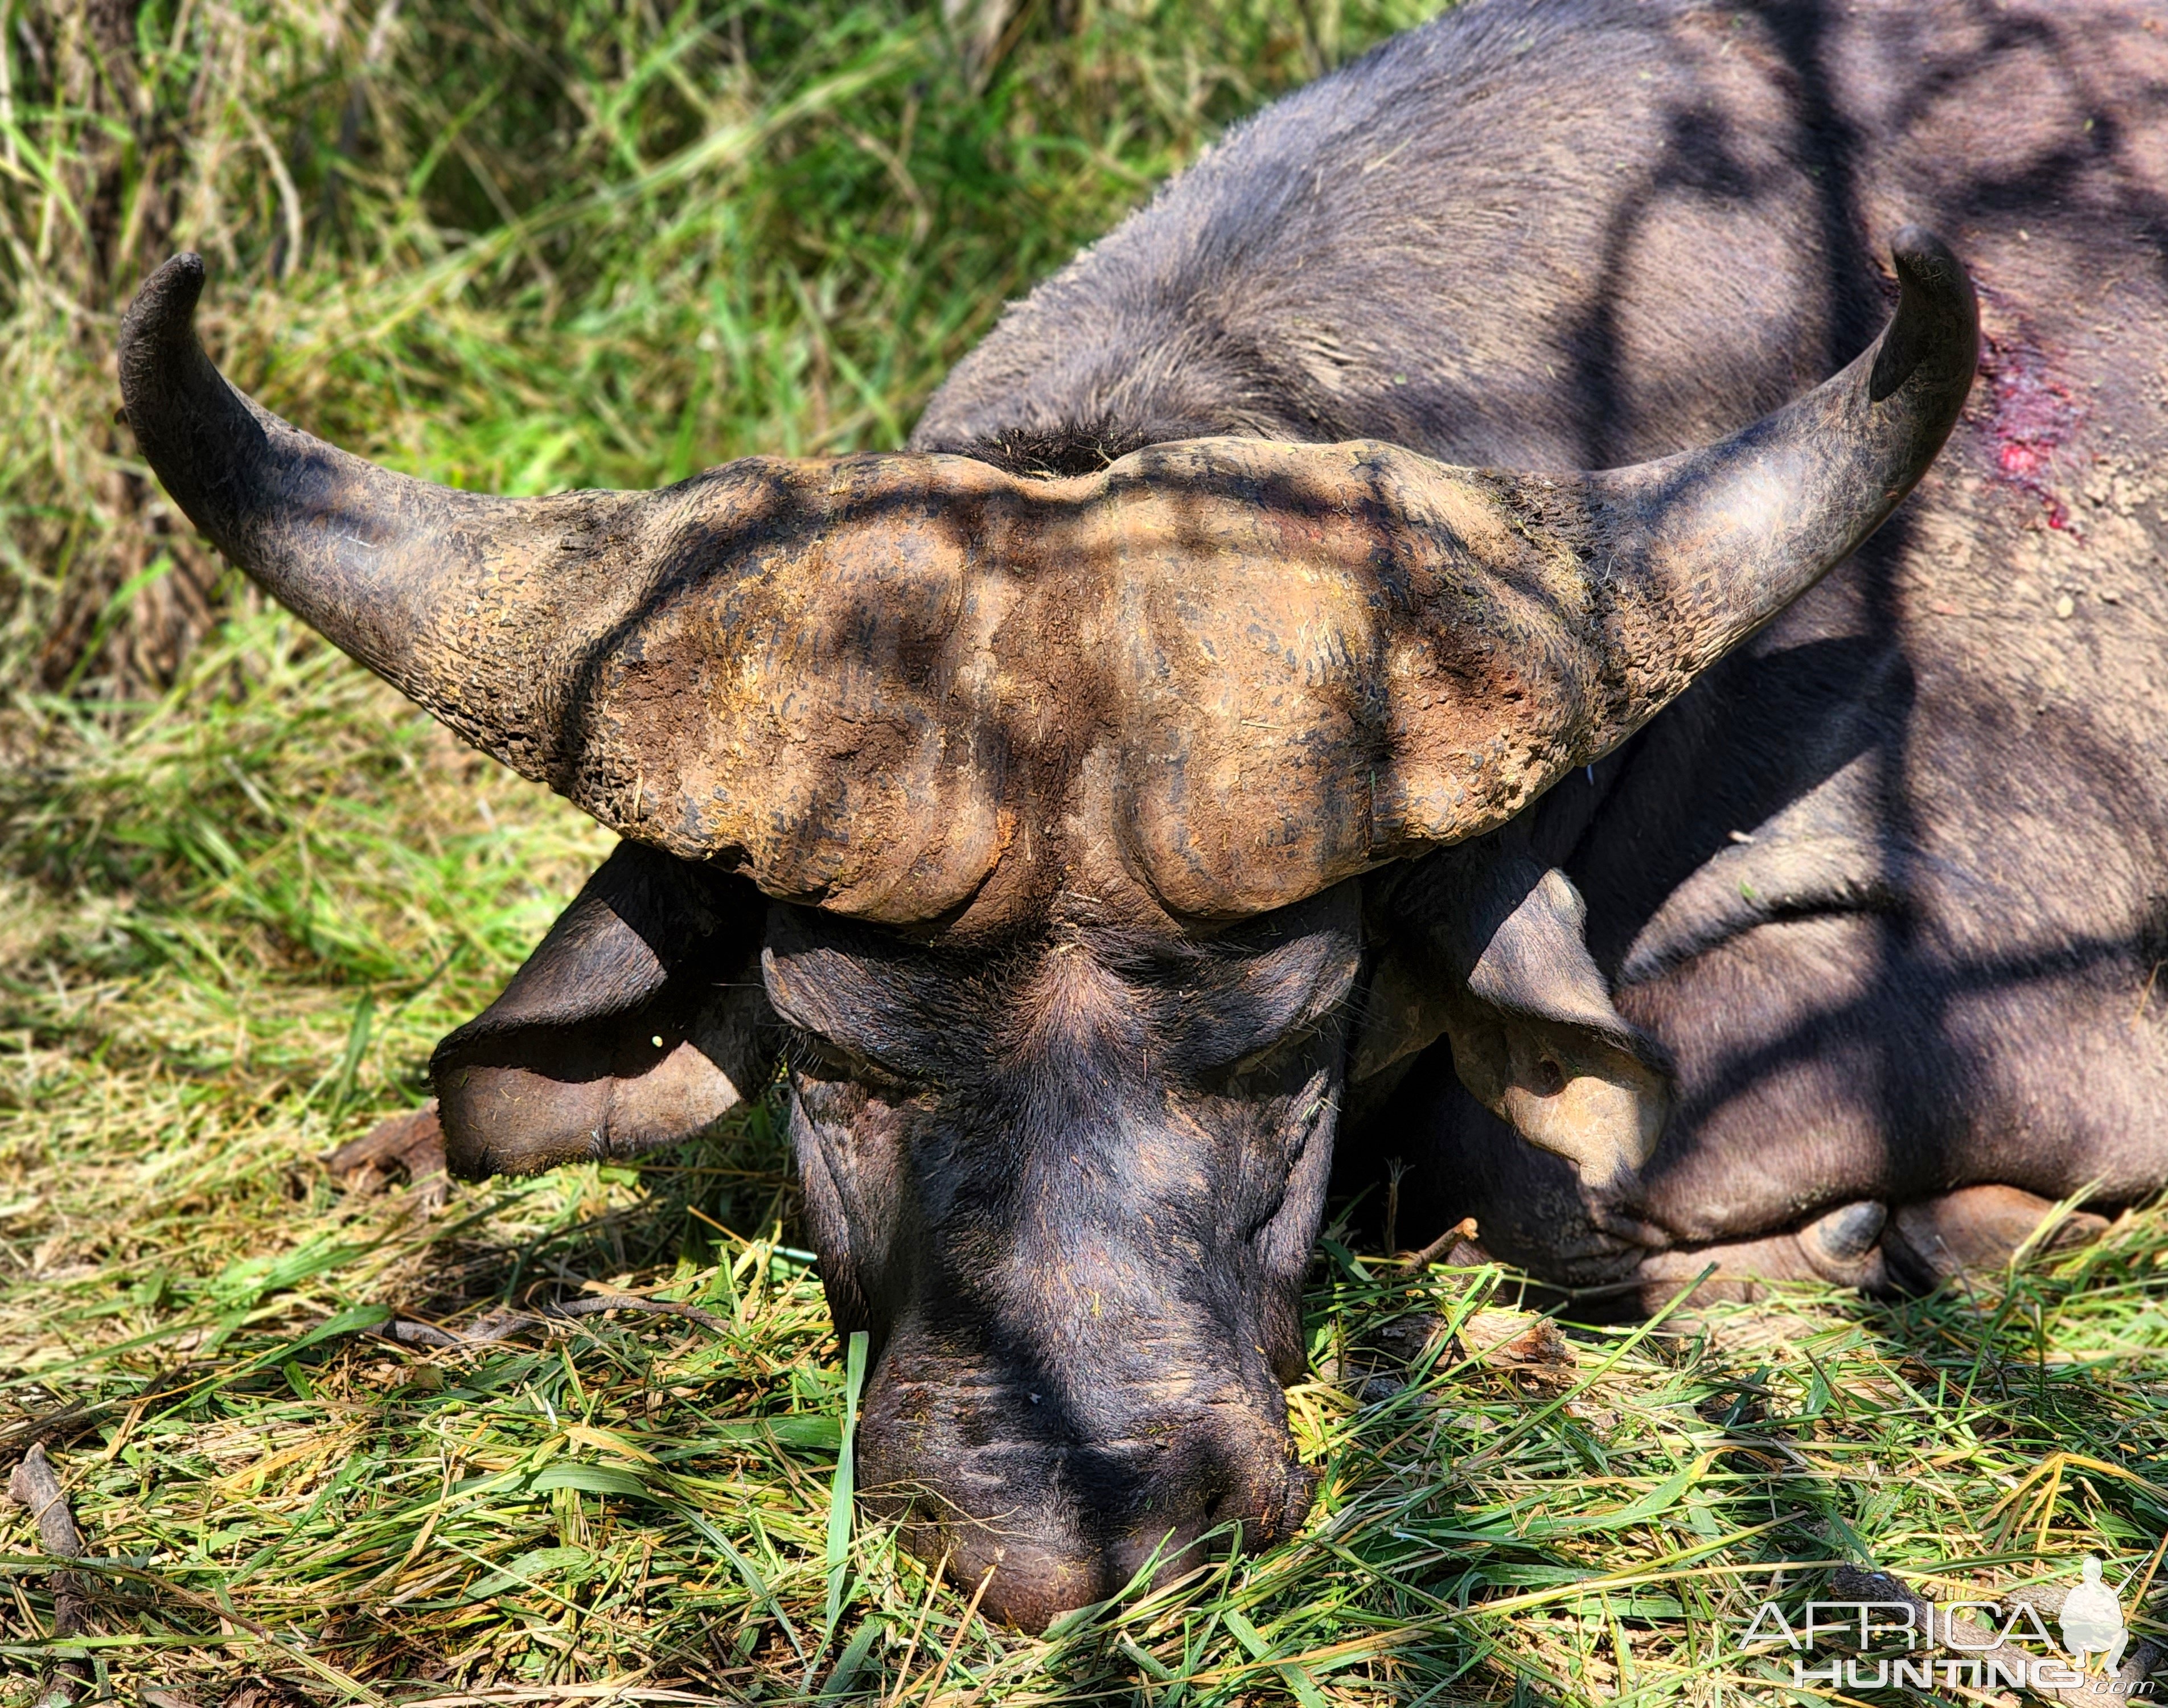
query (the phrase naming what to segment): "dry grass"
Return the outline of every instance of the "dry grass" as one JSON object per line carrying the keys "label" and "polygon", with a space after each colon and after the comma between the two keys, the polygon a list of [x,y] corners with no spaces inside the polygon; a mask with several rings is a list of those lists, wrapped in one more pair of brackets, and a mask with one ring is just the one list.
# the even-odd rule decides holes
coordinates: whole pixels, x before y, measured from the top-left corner
{"label": "dry grass", "polygon": [[[0,1070],[0,1464],[43,1438],[89,1538],[93,1632],[66,1647],[119,1700],[194,1702],[943,1701],[1756,1703],[1791,1697],[1788,1668],[1735,1641],[1762,1594],[1796,1610],[1836,1561],[1868,1562],[1966,1595],[2067,1578],[2083,1551],[2142,1571],[2168,1524],[2168,1217],[2133,1216],[2094,1249],[1902,1306],[1805,1290],[1775,1306],[1715,1309],[1691,1333],[1578,1330],[1559,1357],[1481,1359],[1517,1283],[1487,1269],[1396,1280],[1328,1241],[1310,1296],[1314,1380],[1290,1397],[1299,1442],[1323,1477],[1315,1517],[1288,1544],[1023,1639],[970,1617],[970,1585],[937,1582],[839,1506],[850,1385],[805,1253],[770,1110],[646,1164],[457,1190],[440,1210],[406,1188],[349,1194],[317,1159],[420,1095],[428,1049],[487,999],[606,845],[592,825],[460,749],[278,615],[230,593],[156,503],[110,419],[113,314],[147,261],[185,242],[215,258],[213,336],[238,380],[316,427],[408,469],[499,489],[657,482],[736,452],[887,444],[997,304],[1106,223],[1229,116],[1421,9],[1411,4],[1028,6],[967,61],[927,10],[841,3],[685,9],[190,2],[146,8],[134,94],[95,84],[59,13],[6,11],[10,82],[0,114],[0,373],[20,405],[1,436]],[[0,1511],[0,1701],[34,1701],[52,1661],[50,1565],[14,1510]],[[391,1319],[470,1328],[516,1306],[532,1318],[503,1340],[436,1349],[383,1338]],[[691,1304],[708,1317],[550,1310],[595,1292]],[[1397,1329],[1416,1367],[1386,1375],[1364,1352]]]}

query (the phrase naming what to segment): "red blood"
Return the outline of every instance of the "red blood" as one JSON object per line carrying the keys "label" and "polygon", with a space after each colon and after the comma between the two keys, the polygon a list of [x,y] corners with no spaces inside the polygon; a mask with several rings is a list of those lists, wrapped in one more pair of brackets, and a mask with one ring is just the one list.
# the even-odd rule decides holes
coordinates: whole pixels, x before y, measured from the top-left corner
{"label": "red blood", "polygon": [[2038,348],[2022,342],[2001,343],[1984,338],[1980,370],[1987,388],[1991,413],[1986,430],[1996,471],[2006,481],[2040,499],[2050,529],[2075,531],[2068,509],[2053,487],[2054,455],[2075,438],[2081,412],[2068,391],[2049,376],[2048,359]]}

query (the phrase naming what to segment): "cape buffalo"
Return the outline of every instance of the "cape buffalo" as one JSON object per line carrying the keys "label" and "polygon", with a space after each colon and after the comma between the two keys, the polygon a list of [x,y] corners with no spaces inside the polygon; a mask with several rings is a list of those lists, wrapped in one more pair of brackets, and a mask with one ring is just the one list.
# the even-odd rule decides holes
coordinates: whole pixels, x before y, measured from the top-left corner
{"label": "cape buffalo", "polygon": [[1560,1281],[1641,1298],[1702,1270],[1911,1285],[2032,1237],[2053,1199],[2125,1203],[2168,1182],[2168,609],[2160,423],[2168,342],[2168,10],[2101,1],[1476,0],[1266,110],[1007,316],[932,402],[905,454],[730,465],[663,492],[495,500],[396,477],[309,438],[228,388],[190,331],[202,266],[181,256],[148,282],[123,328],[126,415],[165,487],[220,548],[318,630],[490,753],[565,794],[626,838],[496,1003],[433,1058],[446,1149],[467,1175],[636,1151],[701,1129],[784,1062],[806,1211],[838,1327],[872,1332],[861,1486],[1006,1617],[1027,1626],[1112,1591],[1154,1552],[1233,1521],[1251,1544],[1285,1533],[1307,1508],[1280,1392],[1303,1369],[1299,1301],[1345,1103],[1352,1153],[1405,1161],[1404,1224],[1474,1214],[1490,1248]]}

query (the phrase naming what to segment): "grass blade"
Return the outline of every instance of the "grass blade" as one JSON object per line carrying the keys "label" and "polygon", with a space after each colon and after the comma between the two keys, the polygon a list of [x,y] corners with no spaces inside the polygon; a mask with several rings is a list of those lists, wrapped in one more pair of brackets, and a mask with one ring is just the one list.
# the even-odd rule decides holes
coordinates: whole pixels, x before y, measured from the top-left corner
{"label": "grass blade", "polygon": [[853,1509],[856,1422],[869,1342],[866,1330],[852,1333],[847,1350],[843,1427],[836,1471],[832,1482],[826,1540],[827,1594],[822,1649],[832,1640],[844,1601]]}

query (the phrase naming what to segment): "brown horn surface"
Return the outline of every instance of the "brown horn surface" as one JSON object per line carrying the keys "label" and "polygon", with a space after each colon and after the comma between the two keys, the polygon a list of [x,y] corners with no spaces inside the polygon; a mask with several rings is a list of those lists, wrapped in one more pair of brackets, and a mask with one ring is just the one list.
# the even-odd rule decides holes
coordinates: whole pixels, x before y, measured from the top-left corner
{"label": "brown horn surface", "polygon": [[623,527],[638,507],[637,495],[587,493],[513,501],[450,489],[385,471],[300,431],[233,389],[203,352],[193,321],[205,274],[201,257],[186,253],[167,261],[144,285],[121,323],[119,362],[124,408],[141,450],[171,496],[226,556],[318,632],[475,742],[526,774],[546,780],[550,744],[535,697],[537,655],[549,639],[534,624],[505,625],[486,656],[463,657],[449,614],[501,600],[508,587],[534,582],[555,555]]}
{"label": "brown horn surface", "polygon": [[1900,301],[1884,333],[1854,362],[1818,389],[1719,444],[1656,462],[1584,476],[1578,498],[1590,531],[1583,549],[1610,607],[1607,624],[1629,662],[1624,726],[1597,732],[1595,751],[1606,750],[1677,693],[1699,672],[1767,624],[1873,534],[1924,474],[1955,425],[1978,369],[1979,336],[1976,298],[1963,264],[1936,236],[1908,225],[1892,243]]}
{"label": "brown horn surface", "polygon": [[1457,479],[1488,485],[1522,535],[1570,551],[1579,563],[1577,596],[1552,580],[1553,620],[1500,637],[1524,647],[1548,627],[1559,652],[1549,682],[1512,690],[1532,713],[1490,758],[1429,751],[1427,731],[1397,743],[1389,805],[1381,802],[1377,841],[1403,853],[1464,839],[1501,824],[1558,778],[1612,750],[1691,684],[1696,675],[1767,624],[1869,537],[1925,473],[1955,425],[1978,367],[1979,333],[1975,296],[1963,264],[1934,234],[1909,225],[1893,241],[1900,301],[1880,338],[1850,365],[1813,391],[1719,443],[1658,461],[1608,471],[1552,477],[1453,471]]}
{"label": "brown horn surface", "polygon": [[1871,533],[1932,459],[1962,404],[1977,338],[1963,271],[1933,239],[1910,232],[1900,242],[1900,309],[1878,345],[1825,387],[1717,446],[1638,469],[1551,479],[1447,467],[1395,446],[1202,440],[1146,448],[1093,476],[1040,482],[955,456],[736,462],[660,492],[492,500],[393,476],[313,439],[243,399],[215,373],[190,330],[202,265],[183,256],[153,276],[123,326],[123,397],[147,458],[183,508],[245,570],[332,640],[474,742],[635,841],[741,868],[768,894],[898,924],[1024,905],[1066,875],[1093,889],[1119,865],[1177,913],[1231,918],[1291,903],[1368,866],[1496,828],[1563,774],[1614,745]]}

